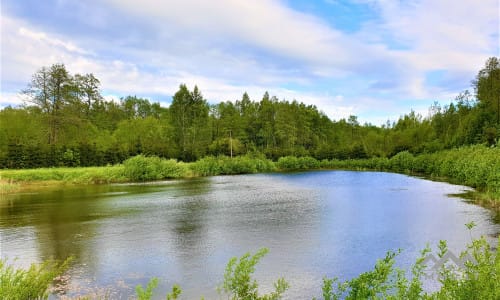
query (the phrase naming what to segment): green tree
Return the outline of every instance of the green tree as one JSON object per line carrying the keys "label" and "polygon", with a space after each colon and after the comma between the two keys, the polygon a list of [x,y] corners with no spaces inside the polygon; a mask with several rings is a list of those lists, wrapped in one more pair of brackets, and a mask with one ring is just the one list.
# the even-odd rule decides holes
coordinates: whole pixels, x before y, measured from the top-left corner
{"label": "green tree", "polygon": [[189,161],[202,157],[206,152],[211,139],[210,134],[210,129],[208,125],[208,120],[209,106],[196,85],[191,93],[186,85],[182,84],[174,96],[172,103],[169,109],[172,125],[175,133],[174,139],[179,149],[179,156],[182,160]]}
{"label": "green tree", "polygon": [[70,100],[72,96],[71,91],[74,90],[73,79],[63,64],[54,64],[49,68],[43,67],[32,76],[32,79],[24,93],[29,97],[29,101],[39,108],[45,114],[48,126],[48,144],[57,144],[58,133],[62,124],[62,116],[61,112],[63,108]]}
{"label": "green tree", "polygon": [[487,60],[484,68],[480,70],[473,84],[477,93],[477,97],[482,107],[483,108],[490,113],[497,125],[500,125],[500,60],[496,57],[492,57]]}
{"label": "green tree", "polygon": [[84,112],[86,117],[89,118],[92,111],[93,106],[103,99],[100,93],[100,82],[92,73],[83,75],[77,74],[74,77],[74,81],[79,101],[84,105]]}

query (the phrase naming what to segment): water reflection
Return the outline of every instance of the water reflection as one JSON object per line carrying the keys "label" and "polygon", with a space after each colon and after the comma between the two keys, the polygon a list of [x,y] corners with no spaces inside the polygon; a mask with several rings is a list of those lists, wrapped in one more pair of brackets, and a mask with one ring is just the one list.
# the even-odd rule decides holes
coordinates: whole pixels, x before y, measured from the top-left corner
{"label": "water reflection", "polygon": [[491,212],[445,195],[462,191],[462,187],[427,181],[396,174],[360,172],[312,172],[286,174],[227,176],[144,184],[73,187],[33,194],[15,195],[0,202],[0,232],[3,256],[12,257],[17,256],[28,262],[39,261],[51,257],[63,259],[70,255],[76,256],[76,263],[73,270],[75,284],[90,286],[114,286],[124,298],[133,293],[133,288],[137,283],[145,284],[153,275],[162,279],[157,293],[165,295],[173,283],[182,283],[185,298],[215,297],[214,287],[222,280],[225,265],[230,257],[267,246],[271,251],[258,267],[257,276],[267,283],[283,275],[290,281],[292,298],[319,294],[323,275],[348,278],[371,268],[375,261],[391,249],[403,248],[402,265],[410,264],[427,242],[434,243],[441,239],[448,239],[450,247],[461,247],[470,239],[462,224],[473,221],[478,224],[475,235],[497,233],[499,228],[491,222]]}

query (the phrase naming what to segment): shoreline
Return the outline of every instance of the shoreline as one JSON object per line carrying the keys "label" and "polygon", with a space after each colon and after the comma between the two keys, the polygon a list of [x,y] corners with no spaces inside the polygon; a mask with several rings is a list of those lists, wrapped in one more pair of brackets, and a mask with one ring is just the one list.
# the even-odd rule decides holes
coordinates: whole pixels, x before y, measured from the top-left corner
{"label": "shoreline", "polygon": [[[128,183],[144,183],[168,180],[198,178],[215,176],[230,175],[256,174],[293,172],[332,171],[383,172],[406,175],[432,181],[443,182],[470,187],[472,190],[457,194],[451,194],[450,196],[460,198],[469,203],[481,206],[492,211],[495,214],[494,221],[500,224],[500,199],[491,194],[473,187],[461,184],[452,178],[424,174],[416,172],[398,172],[391,170],[383,170],[363,167],[363,168],[358,167],[356,168],[316,168],[310,169],[288,170],[279,169],[269,172],[246,172],[234,174],[222,174],[210,175],[194,174],[191,172],[185,176],[181,176],[173,178],[166,178],[154,180],[136,181],[121,177],[113,179],[111,178],[104,180],[97,178],[93,179],[85,175],[86,180],[67,180],[63,179],[57,180],[16,180],[11,178],[7,178],[2,174],[4,170],[0,170],[0,198],[19,193],[26,193],[44,191],[54,189],[59,189],[66,186],[107,185],[105,184]],[[83,168],[50,168],[54,172],[63,172],[68,169],[73,169],[81,172]],[[39,169],[31,169],[29,170],[7,170],[11,172],[32,172]],[[110,167],[92,167],[93,170],[98,169],[104,170]],[[115,168],[120,166],[112,166]]]}

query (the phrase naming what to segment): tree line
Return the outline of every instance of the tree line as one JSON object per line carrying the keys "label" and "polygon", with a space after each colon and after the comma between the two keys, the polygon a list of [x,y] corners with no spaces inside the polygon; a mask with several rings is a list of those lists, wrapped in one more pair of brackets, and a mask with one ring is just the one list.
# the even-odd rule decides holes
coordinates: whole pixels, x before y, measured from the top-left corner
{"label": "tree line", "polygon": [[498,145],[500,134],[500,58],[490,57],[472,82],[472,91],[463,91],[449,104],[442,106],[437,102],[429,108],[429,115],[425,117],[412,111],[385,125],[360,124],[356,116],[333,121],[316,107],[296,101],[280,100],[266,92],[260,100],[251,100],[246,92],[238,100],[209,104],[197,87],[190,89],[182,83],[168,108],[136,96],[128,96],[116,101],[107,101],[101,94],[100,81],[92,74],[71,74],[62,63],[36,70],[23,93],[27,99],[23,106],[0,109],[0,168],[29,168],[59,166],[95,166],[119,163],[132,156],[140,154],[187,161],[194,161],[209,155],[237,156],[247,154],[261,154],[273,160],[286,156],[309,156],[319,159],[350,159],[393,156],[404,150],[414,154],[427,153],[473,144]]}

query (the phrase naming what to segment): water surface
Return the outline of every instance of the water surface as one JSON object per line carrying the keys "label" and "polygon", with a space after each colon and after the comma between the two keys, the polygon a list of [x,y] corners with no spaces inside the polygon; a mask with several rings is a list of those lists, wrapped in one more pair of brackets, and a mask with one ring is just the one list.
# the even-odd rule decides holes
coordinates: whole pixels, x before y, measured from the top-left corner
{"label": "water surface", "polygon": [[92,292],[106,293],[114,298],[127,298],[134,293],[135,284],[146,284],[151,277],[159,277],[161,283],[155,294],[162,300],[173,283],[180,283],[185,299],[198,298],[203,295],[209,299],[218,298],[215,287],[222,282],[224,267],[230,257],[266,247],[271,251],[258,265],[256,275],[264,289],[269,289],[273,280],[283,275],[292,285],[287,294],[290,299],[320,297],[322,276],[348,279],[372,268],[377,258],[382,258],[388,250],[404,249],[398,260],[398,266],[406,267],[412,263],[427,243],[434,245],[441,239],[448,240],[451,250],[458,254],[472,238],[463,224],[473,221],[478,225],[472,232],[472,237],[483,235],[491,237],[500,232],[500,227],[492,221],[492,214],[487,210],[447,195],[462,192],[464,187],[420,179],[397,174],[374,172],[321,171],[301,173],[225,176],[143,184],[82,186],[36,193],[14,195],[0,201],[0,225],[1,257],[17,257],[16,264],[25,266],[49,258],[64,259],[71,255],[76,258],[71,271],[71,295]]}

